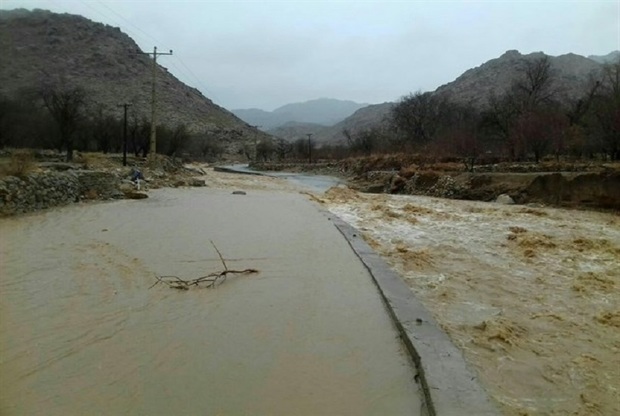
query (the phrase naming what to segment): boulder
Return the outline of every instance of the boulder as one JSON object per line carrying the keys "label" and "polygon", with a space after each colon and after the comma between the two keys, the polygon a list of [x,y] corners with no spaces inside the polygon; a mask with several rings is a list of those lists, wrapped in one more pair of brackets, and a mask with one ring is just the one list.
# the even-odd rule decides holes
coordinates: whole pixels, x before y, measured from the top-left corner
{"label": "boulder", "polygon": [[148,195],[146,193],[131,191],[124,193],[126,199],[144,199],[148,198]]}
{"label": "boulder", "polygon": [[513,198],[506,194],[502,194],[498,196],[495,202],[500,204],[504,204],[509,205],[515,204],[515,202],[513,199]]}
{"label": "boulder", "polygon": [[202,179],[192,178],[190,182],[190,186],[195,187],[202,187],[206,186],[206,184],[205,180]]}

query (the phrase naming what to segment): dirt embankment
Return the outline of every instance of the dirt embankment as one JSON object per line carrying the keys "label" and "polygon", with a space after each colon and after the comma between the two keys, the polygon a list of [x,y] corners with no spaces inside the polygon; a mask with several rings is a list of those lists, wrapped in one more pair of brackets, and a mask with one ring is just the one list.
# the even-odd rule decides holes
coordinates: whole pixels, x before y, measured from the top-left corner
{"label": "dirt embankment", "polygon": [[254,169],[270,171],[310,172],[346,178],[352,188],[367,193],[382,193],[419,195],[468,200],[495,201],[499,195],[508,195],[517,204],[536,203],[557,206],[603,209],[620,209],[620,163],[584,162],[500,163],[476,166],[475,172],[464,172],[463,164],[454,162],[426,163],[418,157],[400,154],[351,158],[332,163],[262,163],[253,165]]}
{"label": "dirt embankment", "polygon": [[548,205],[613,209],[620,209],[620,172],[551,173],[443,173],[432,171],[428,172],[417,172],[409,177],[393,174],[388,178],[384,176],[377,181],[363,179],[356,181],[360,190],[376,190],[382,186],[384,192],[396,194],[408,194],[434,196],[468,200],[492,201],[502,194],[508,195],[517,203],[540,203]]}

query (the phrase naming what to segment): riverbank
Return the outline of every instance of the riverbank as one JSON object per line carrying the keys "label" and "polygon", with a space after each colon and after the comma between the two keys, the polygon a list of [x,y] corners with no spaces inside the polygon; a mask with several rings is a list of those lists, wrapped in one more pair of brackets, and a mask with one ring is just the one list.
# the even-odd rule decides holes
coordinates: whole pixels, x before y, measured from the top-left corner
{"label": "riverbank", "polygon": [[492,165],[476,166],[475,172],[465,172],[462,166],[456,163],[425,163],[400,155],[382,155],[376,156],[353,158],[331,163],[297,164],[261,163],[253,165],[257,170],[274,171],[286,170],[293,172],[304,171],[341,177],[353,188],[362,192],[428,196],[464,200],[495,201],[501,195],[504,200],[519,204],[528,204],[532,203],[563,207],[620,210],[620,163],[564,163],[546,162],[537,164],[529,163],[500,163]]}

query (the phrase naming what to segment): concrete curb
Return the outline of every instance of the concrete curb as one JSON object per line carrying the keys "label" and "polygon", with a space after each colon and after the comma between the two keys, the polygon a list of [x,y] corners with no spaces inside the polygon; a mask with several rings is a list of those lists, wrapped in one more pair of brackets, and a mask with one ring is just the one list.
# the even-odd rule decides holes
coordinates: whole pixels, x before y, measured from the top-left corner
{"label": "concrete curb", "polygon": [[469,369],[461,353],[405,283],[380,257],[363,239],[359,231],[333,214],[327,212],[328,216],[344,237],[370,273],[377,286],[404,343],[417,368],[422,391],[429,416],[461,416],[466,415],[489,416],[501,415],[499,411],[489,398],[486,392],[479,384],[475,374]]}

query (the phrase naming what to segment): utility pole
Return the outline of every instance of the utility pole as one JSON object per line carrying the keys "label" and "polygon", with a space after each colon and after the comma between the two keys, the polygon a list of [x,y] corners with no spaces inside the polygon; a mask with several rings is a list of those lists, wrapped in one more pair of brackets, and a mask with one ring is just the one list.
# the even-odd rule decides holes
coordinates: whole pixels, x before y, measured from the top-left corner
{"label": "utility pole", "polygon": [[160,55],[172,55],[174,51],[170,50],[169,52],[157,52],[157,48],[155,45],[153,52],[141,52],[144,54],[153,56],[152,75],[152,96],[151,121],[150,144],[150,155],[156,155],[156,81],[157,57]]}
{"label": "utility pole", "polygon": [[123,138],[123,166],[127,166],[127,113],[128,107],[132,105],[128,103],[124,103],[124,104],[117,105],[117,107],[123,107],[124,109],[124,117]]}
{"label": "utility pole", "polygon": [[[257,147],[258,143],[258,132],[255,132],[254,137],[254,163],[257,163],[258,151]],[[249,126],[258,130],[263,126],[259,125],[251,125]]]}
{"label": "utility pole", "polygon": [[308,142],[309,158],[309,162],[311,165],[312,161],[311,154],[312,149],[311,144],[311,138],[313,134],[312,133],[308,133],[307,135],[308,137]]}

